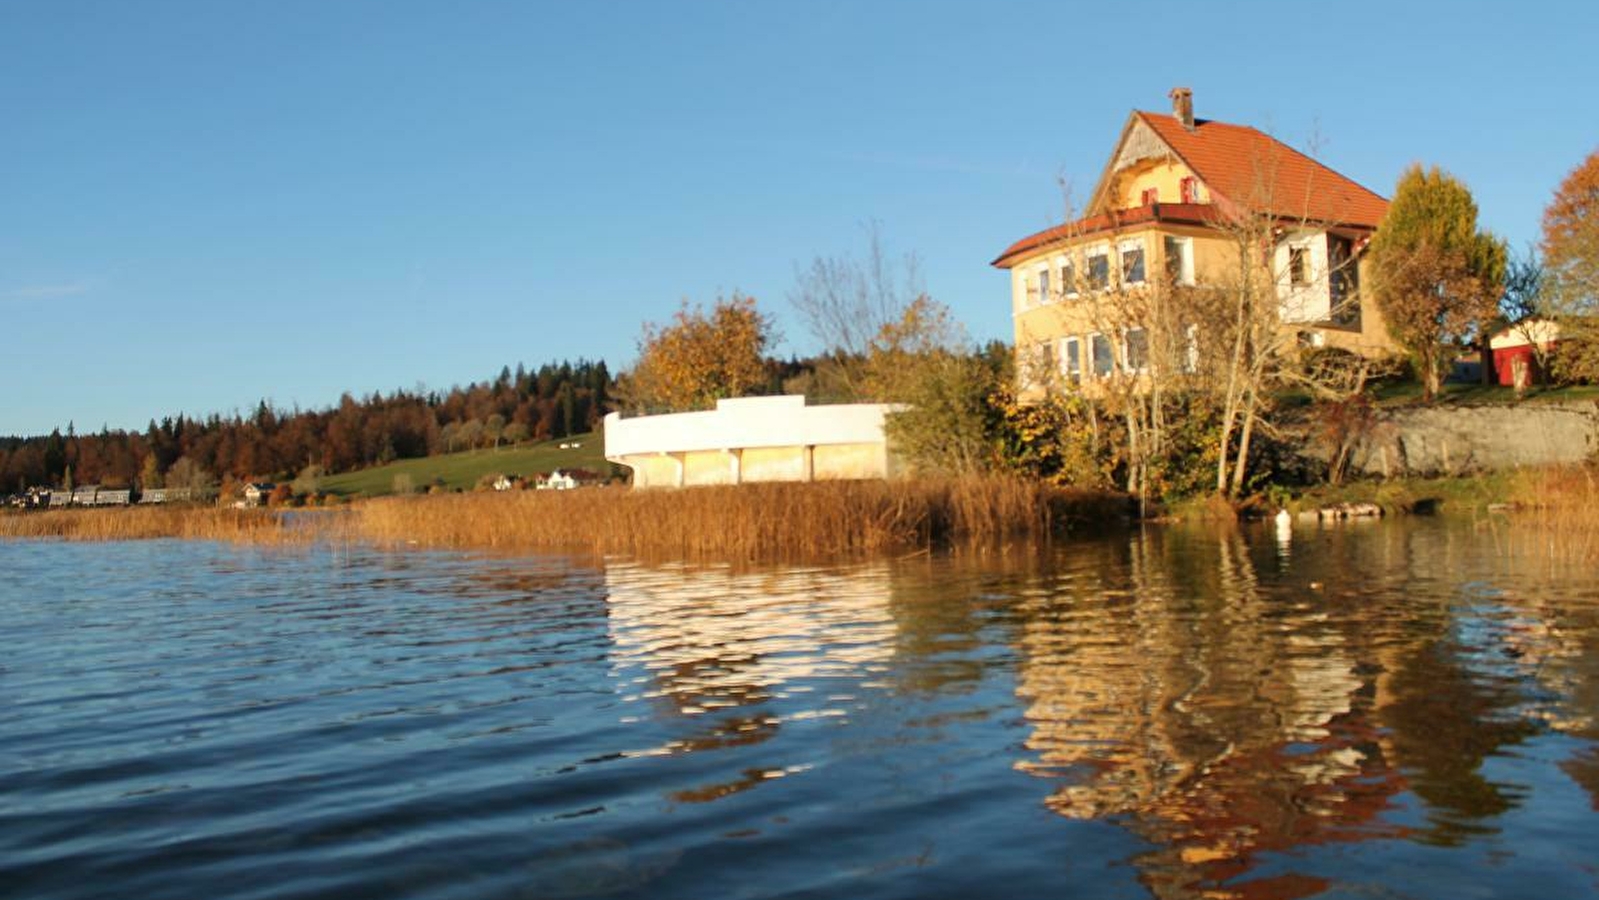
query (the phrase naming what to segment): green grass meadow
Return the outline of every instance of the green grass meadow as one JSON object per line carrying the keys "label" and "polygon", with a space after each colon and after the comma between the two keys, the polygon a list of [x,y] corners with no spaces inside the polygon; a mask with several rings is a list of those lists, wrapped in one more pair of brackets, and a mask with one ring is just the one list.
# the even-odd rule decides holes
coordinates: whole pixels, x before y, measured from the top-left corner
{"label": "green grass meadow", "polygon": [[[319,486],[321,490],[344,497],[392,494],[396,475],[408,475],[415,489],[422,490],[441,478],[446,489],[471,490],[483,475],[503,473],[527,477],[557,469],[581,468],[606,473],[609,465],[603,456],[603,438],[597,431],[549,441],[397,461],[389,464],[323,478]],[[560,443],[581,443],[579,448],[560,449]]]}

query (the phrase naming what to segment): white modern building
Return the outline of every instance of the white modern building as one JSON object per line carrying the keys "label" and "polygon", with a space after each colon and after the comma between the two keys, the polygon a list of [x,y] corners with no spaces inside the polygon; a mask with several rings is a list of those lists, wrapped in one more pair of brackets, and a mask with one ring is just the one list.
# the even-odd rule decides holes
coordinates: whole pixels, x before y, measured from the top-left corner
{"label": "white modern building", "polygon": [[802,395],[721,399],[714,410],[625,418],[613,411],[604,420],[605,458],[633,469],[633,487],[674,487],[766,481],[800,481],[885,478],[897,471],[884,435],[884,417],[899,408],[890,404],[807,405]]}

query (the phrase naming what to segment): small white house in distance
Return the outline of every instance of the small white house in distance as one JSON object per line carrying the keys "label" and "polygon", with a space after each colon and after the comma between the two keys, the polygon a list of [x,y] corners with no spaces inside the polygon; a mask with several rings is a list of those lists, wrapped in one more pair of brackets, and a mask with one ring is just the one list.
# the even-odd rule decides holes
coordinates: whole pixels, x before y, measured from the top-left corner
{"label": "small white house in distance", "polygon": [[765,481],[800,481],[886,478],[896,470],[882,427],[887,414],[901,408],[891,404],[849,404],[809,406],[801,395],[721,399],[714,410],[625,418],[613,412],[604,421],[605,456],[609,461],[632,468],[634,488],[673,487]]}
{"label": "small white house in distance", "polygon": [[579,486],[578,480],[571,474],[558,469],[546,475],[541,475],[536,478],[535,485],[535,490],[567,490],[574,489]]}

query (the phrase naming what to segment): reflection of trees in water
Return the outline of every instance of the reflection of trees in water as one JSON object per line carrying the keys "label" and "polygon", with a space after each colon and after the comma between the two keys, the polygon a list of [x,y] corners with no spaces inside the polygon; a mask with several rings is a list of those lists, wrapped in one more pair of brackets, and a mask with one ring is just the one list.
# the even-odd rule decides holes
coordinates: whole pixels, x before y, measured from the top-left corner
{"label": "reflection of trees in water", "polygon": [[[1359,636],[1312,604],[1262,591],[1246,542],[1236,533],[1218,538],[1155,531],[1123,544],[1077,548],[1054,593],[1031,600],[1020,640],[1024,655],[1019,686],[1034,730],[1026,745],[1035,755],[1018,767],[1063,782],[1045,803],[1069,818],[1117,818],[1158,847],[1141,861],[1147,883],[1161,896],[1184,896],[1246,873],[1258,851],[1368,836],[1378,813],[1401,785],[1378,744],[1369,696],[1356,669]],[[1286,896],[1318,888],[1312,881],[1257,882],[1243,894]]]}
{"label": "reflection of trees in water", "polygon": [[893,568],[892,612],[898,629],[894,665],[884,678],[898,695],[955,697],[977,689],[989,675],[996,661],[990,649],[1012,645],[1016,628],[1015,597],[1039,594],[1045,561],[1029,549],[1008,553],[962,557],[923,556],[897,561]]}
{"label": "reflection of trees in water", "polygon": [[[1599,606],[1573,601],[1569,572],[1541,582],[1483,555],[1484,537],[1470,530],[1430,522],[1302,531],[1280,551],[1269,536],[1247,530],[1214,536],[1177,530],[1148,532],[1123,545],[1073,546],[1050,592],[1026,601],[1019,689],[1033,730],[1020,768],[1061,782],[1045,803],[1066,817],[1112,817],[1157,846],[1139,862],[1146,882],[1158,896],[1298,897],[1324,890],[1324,881],[1296,875],[1248,879],[1262,852],[1404,834],[1429,843],[1452,844],[1495,829],[1494,819],[1522,802],[1523,787],[1494,783],[1484,772],[1484,762],[1549,727],[1593,741],[1599,674]],[[1407,789],[1422,801],[1428,819],[1421,828],[1401,829],[1382,820],[1393,796]],[[1564,771],[1594,795],[1599,758],[1590,745],[1561,764]]]}
{"label": "reflection of trees in water", "polygon": [[[1429,614],[1415,617],[1430,627],[1414,628],[1383,657],[1384,675],[1377,680],[1384,724],[1390,728],[1395,757],[1409,772],[1416,794],[1426,802],[1430,824],[1418,837],[1448,846],[1497,829],[1492,819],[1519,806],[1527,787],[1492,782],[1482,769],[1487,759],[1550,728],[1591,741],[1599,738],[1594,719],[1599,699],[1599,613],[1592,600],[1596,583],[1591,571],[1556,567],[1521,544],[1475,529],[1434,527],[1385,528],[1380,535],[1395,563],[1386,573],[1406,603],[1397,605],[1387,620],[1398,623],[1408,607],[1423,606]],[[1582,751],[1561,767],[1581,770]]]}
{"label": "reflection of trees in water", "polygon": [[1495,622],[1502,665],[1535,682],[1544,689],[1527,714],[1554,731],[1588,743],[1560,764],[1561,769],[1588,793],[1591,805],[1599,811],[1599,579],[1591,566],[1549,559],[1546,549],[1528,540],[1508,540],[1506,546],[1518,552],[1502,557],[1494,582],[1504,587],[1495,607],[1502,611]]}

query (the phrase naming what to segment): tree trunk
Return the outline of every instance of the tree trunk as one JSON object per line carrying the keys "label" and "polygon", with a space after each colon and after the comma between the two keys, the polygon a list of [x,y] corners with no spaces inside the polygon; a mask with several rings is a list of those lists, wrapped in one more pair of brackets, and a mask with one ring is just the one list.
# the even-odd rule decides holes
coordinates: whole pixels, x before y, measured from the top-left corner
{"label": "tree trunk", "polygon": [[1239,444],[1235,459],[1235,465],[1232,482],[1228,492],[1228,497],[1235,498],[1240,494],[1247,472],[1247,459],[1255,417],[1256,404],[1252,395],[1242,415],[1243,423],[1240,433]]}
{"label": "tree trunk", "polygon": [[1424,355],[1422,376],[1423,386],[1423,401],[1429,403],[1435,399],[1441,388],[1441,361],[1436,352]]}

